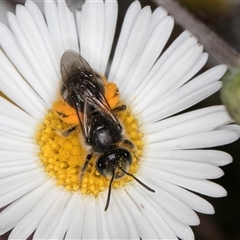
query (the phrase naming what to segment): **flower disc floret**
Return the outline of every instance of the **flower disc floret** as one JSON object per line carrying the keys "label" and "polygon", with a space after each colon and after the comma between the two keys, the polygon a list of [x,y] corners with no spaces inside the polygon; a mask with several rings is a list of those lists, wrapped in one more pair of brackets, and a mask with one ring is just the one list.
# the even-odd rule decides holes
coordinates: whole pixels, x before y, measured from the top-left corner
{"label": "flower disc floret", "polygon": [[[82,180],[80,183],[80,176],[81,170],[85,162],[88,152],[80,129],[71,134],[66,138],[58,134],[71,126],[63,122],[53,110],[50,110],[46,115],[36,134],[36,138],[40,149],[39,156],[48,175],[56,179],[57,185],[63,185],[67,190],[74,191],[79,191],[85,194],[90,194],[96,196],[108,187],[110,181],[104,176],[100,175],[95,166],[98,154],[91,160]],[[133,160],[128,172],[133,174],[137,173],[139,160],[142,154],[144,145],[142,138],[143,134],[139,131],[138,122],[137,120],[130,110],[127,110],[117,114],[125,130],[127,138],[134,144],[134,149],[131,149]],[[113,183],[113,188],[123,186],[128,182],[132,181],[132,178],[128,176],[124,176],[123,178],[115,180]]]}

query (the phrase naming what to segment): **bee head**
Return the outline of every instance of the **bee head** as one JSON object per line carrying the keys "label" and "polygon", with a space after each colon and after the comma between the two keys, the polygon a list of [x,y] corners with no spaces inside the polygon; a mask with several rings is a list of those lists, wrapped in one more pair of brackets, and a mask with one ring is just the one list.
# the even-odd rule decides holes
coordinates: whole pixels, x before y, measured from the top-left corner
{"label": "bee head", "polygon": [[114,177],[116,179],[123,177],[126,174],[123,172],[127,171],[132,162],[132,156],[130,152],[126,149],[122,148],[117,148],[111,152],[106,154],[101,155],[98,159],[96,164],[96,168],[99,173],[104,176],[110,178]]}

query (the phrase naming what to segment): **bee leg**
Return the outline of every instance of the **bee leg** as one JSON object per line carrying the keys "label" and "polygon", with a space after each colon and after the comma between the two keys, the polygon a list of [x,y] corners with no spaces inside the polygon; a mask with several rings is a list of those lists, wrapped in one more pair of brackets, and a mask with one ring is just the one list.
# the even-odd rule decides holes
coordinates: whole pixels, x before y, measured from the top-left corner
{"label": "bee leg", "polygon": [[130,141],[126,139],[122,141],[122,144],[133,149],[135,147],[133,143]]}
{"label": "bee leg", "polygon": [[79,180],[80,178],[80,183],[81,183],[85,172],[92,157],[93,157],[93,153],[91,153],[87,155],[85,162],[81,170]]}
{"label": "bee leg", "polygon": [[125,111],[127,107],[125,106],[127,105],[120,105],[112,109],[113,112],[116,112]]}
{"label": "bee leg", "polygon": [[74,125],[70,127],[71,128],[66,129],[63,131],[56,130],[57,134],[59,134],[61,136],[66,138],[67,137],[72,133],[78,129],[79,127],[79,125]]}

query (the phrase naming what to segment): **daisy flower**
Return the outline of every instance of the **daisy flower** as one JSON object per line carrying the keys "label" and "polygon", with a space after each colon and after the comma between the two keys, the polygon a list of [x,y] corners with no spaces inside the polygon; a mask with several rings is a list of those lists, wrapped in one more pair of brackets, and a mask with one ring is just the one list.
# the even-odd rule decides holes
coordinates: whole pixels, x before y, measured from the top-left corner
{"label": "daisy flower", "polygon": [[[139,1],[134,1],[127,10],[113,57],[110,62],[110,55],[117,21],[118,3],[114,0],[85,1],[80,10],[76,10],[76,15],[69,10],[65,1],[55,1],[47,0],[44,4],[44,17],[33,1],[26,1],[25,6],[16,5],[16,14],[8,13],[9,28],[0,23],[0,89],[6,97],[0,97],[0,209],[0,235],[12,230],[9,239],[25,239],[32,235],[33,239],[175,239],[192,239],[194,236],[190,226],[199,225],[199,219],[196,213],[214,214],[213,206],[197,194],[215,197],[226,197],[226,191],[219,185],[208,180],[221,177],[224,173],[219,167],[229,163],[233,160],[227,153],[209,148],[230,143],[239,138],[239,127],[228,124],[232,121],[223,106],[214,106],[183,113],[182,111],[201,101],[220,89],[221,85],[220,79],[226,71],[226,65],[216,66],[200,74],[196,75],[206,62],[209,54],[203,52],[203,48],[188,31],[183,32],[167,49],[163,51],[173,29],[174,21],[163,8],[159,7],[152,12],[149,6],[141,8]],[[92,158],[80,184],[79,175],[89,152],[83,141],[82,133],[79,129],[65,138],[61,133],[78,121],[76,112],[60,96],[61,83],[60,61],[63,54],[67,49],[80,54],[103,81],[105,97],[112,108],[125,103],[127,110],[115,113],[123,127],[126,138],[133,143],[134,147],[126,146],[132,154],[132,161],[127,171],[156,192],[149,191],[132,177],[125,174],[121,179],[113,179],[109,208],[105,212],[110,180],[96,169],[96,157]]]}

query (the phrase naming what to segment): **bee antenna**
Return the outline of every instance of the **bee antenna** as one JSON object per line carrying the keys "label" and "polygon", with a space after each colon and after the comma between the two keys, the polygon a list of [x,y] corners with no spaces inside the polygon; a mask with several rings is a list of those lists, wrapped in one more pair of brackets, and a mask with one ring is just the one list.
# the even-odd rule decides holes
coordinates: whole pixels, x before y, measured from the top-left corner
{"label": "bee antenna", "polygon": [[109,206],[111,193],[111,187],[115,176],[115,172],[113,169],[112,173],[112,177],[109,183],[109,189],[108,193],[107,200],[105,208],[105,210],[106,212]]}
{"label": "bee antenna", "polygon": [[152,192],[154,192],[156,191],[152,189],[146,185],[137,178],[132,174],[127,172],[123,169],[120,167],[119,167],[121,171],[127,175],[132,177],[133,178],[141,185],[148,190]]}

